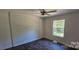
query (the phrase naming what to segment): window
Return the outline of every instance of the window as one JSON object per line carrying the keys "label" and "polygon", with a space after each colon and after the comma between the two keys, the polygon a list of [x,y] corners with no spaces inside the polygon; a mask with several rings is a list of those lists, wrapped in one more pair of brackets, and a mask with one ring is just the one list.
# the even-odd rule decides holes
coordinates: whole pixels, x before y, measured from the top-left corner
{"label": "window", "polygon": [[65,20],[53,20],[53,35],[56,36],[60,37],[64,37],[64,32]]}

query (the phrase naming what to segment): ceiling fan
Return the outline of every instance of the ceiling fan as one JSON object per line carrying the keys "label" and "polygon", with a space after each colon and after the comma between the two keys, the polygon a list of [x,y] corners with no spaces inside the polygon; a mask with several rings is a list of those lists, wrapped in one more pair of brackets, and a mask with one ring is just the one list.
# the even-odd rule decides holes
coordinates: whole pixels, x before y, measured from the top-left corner
{"label": "ceiling fan", "polygon": [[57,10],[46,11],[45,9],[40,9],[41,16],[42,15],[49,15],[49,13],[57,12]]}

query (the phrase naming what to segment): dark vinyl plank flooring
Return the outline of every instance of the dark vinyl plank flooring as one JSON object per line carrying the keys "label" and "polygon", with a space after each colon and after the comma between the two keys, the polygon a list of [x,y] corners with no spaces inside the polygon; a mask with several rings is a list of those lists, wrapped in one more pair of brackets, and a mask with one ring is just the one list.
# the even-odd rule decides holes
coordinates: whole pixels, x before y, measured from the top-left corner
{"label": "dark vinyl plank flooring", "polygon": [[49,40],[44,38],[42,39],[41,39],[28,43],[18,46],[11,48],[7,49],[10,50],[75,50],[71,48],[65,48],[64,45],[55,43],[54,44],[52,40]]}

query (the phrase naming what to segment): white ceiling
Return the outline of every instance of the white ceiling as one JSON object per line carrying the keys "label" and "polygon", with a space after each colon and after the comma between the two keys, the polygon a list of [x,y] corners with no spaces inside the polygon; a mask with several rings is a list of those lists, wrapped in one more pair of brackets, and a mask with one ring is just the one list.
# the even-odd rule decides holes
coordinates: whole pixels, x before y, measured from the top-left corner
{"label": "white ceiling", "polygon": [[79,9],[45,9],[46,11],[50,11],[57,10],[57,12],[47,13],[50,15],[41,15],[40,10],[41,9],[0,9],[0,11],[16,11],[20,12],[29,13],[36,16],[41,17],[45,17],[52,16],[59,15],[63,14],[68,13],[79,11]]}
{"label": "white ceiling", "polygon": [[41,15],[40,10],[36,9],[29,9],[30,13],[31,13],[36,16],[42,17],[46,17],[51,16],[59,15],[63,14],[68,13],[79,11],[78,9],[46,9],[44,10],[49,11],[58,10],[56,12],[48,13],[50,15]]}

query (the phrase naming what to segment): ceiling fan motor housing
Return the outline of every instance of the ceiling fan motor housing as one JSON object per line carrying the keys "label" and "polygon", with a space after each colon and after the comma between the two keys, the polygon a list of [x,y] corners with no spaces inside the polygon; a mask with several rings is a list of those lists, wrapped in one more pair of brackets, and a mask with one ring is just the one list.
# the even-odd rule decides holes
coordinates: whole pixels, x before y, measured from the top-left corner
{"label": "ceiling fan motor housing", "polygon": [[43,8],[41,11],[42,16],[43,14],[44,16],[46,12]]}

